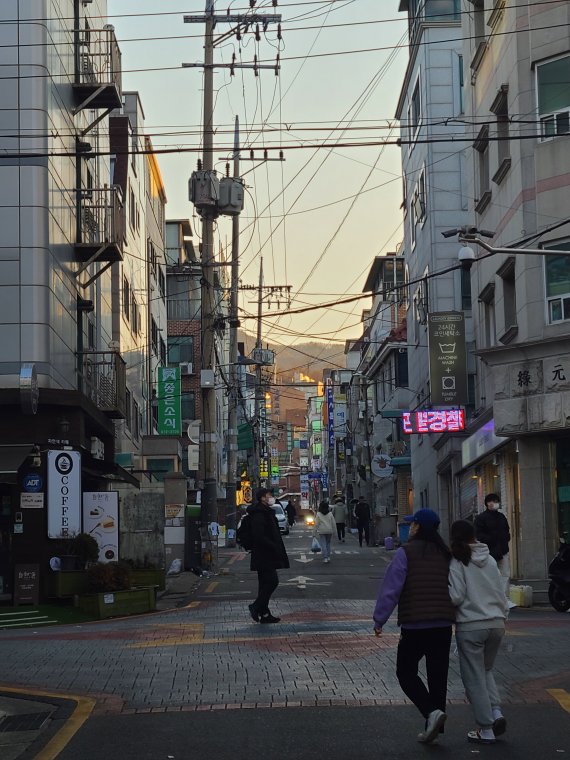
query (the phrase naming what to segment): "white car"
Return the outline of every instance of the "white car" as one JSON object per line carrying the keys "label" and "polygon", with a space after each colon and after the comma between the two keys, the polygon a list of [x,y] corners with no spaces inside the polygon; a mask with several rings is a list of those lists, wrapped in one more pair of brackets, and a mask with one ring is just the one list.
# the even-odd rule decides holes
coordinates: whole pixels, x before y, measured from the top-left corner
{"label": "white car", "polygon": [[289,526],[287,516],[283,508],[280,504],[275,504],[271,507],[275,512],[279,527],[280,533],[287,535],[289,534]]}

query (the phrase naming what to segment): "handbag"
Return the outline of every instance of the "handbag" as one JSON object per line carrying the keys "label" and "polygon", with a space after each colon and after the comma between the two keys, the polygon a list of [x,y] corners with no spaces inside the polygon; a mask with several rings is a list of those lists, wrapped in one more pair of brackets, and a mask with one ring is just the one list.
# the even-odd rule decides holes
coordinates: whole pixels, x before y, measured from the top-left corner
{"label": "handbag", "polygon": [[311,552],[316,553],[322,552],[321,551],[321,547],[319,542],[316,536],[315,535],[312,539],[311,548]]}

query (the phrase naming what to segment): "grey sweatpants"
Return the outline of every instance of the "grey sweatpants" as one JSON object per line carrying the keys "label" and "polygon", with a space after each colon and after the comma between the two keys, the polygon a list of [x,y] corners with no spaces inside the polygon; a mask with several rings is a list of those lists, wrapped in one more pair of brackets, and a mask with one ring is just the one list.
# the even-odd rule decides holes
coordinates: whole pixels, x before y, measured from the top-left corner
{"label": "grey sweatpants", "polygon": [[492,707],[500,707],[500,698],[492,670],[500,644],[505,632],[504,628],[489,628],[485,629],[462,631],[456,631],[456,639],[459,655],[460,674],[464,685],[467,697],[472,707],[476,723],[482,728],[490,728],[494,721],[492,711]]}

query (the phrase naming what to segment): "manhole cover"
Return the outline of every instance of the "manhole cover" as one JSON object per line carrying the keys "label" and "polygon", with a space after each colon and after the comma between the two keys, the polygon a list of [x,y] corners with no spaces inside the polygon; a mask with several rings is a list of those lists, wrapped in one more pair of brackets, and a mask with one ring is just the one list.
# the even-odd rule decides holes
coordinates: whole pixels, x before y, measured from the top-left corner
{"label": "manhole cover", "polygon": [[6,716],[4,719],[0,720],[0,732],[14,732],[36,730],[40,729],[45,722],[50,716],[52,712],[39,712],[37,713]]}

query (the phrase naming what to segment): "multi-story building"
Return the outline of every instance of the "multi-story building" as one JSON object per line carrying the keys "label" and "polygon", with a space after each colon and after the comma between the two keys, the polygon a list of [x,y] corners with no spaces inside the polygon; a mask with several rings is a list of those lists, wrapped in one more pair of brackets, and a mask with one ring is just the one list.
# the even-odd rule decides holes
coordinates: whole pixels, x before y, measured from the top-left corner
{"label": "multi-story building", "polygon": [[[0,537],[0,598],[11,598],[14,563],[39,562],[42,584],[54,537],[81,530],[81,492],[107,490],[111,481],[124,480],[136,484],[137,480],[115,464],[114,420],[127,418],[127,362],[115,340],[113,317],[117,304],[112,267],[125,256],[125,197],[110,181],[108,113],[122,105],[120,53],[112,27],[105,25],[106,1],[87,3],[68,0],[52,4],[5,2],[0,5],[1,37],[5,67],[0,94],[3,122],[10,134],[1,138],[3,158],[0,170],[0,225],[3,231],[0,249],[0,342],[3,350],[0,365]],[[45,486],[56,478],[53,452],[65,450],[67,466],[74,469],[74,491],[70,509],[64,511]],[[33,480],[35,499],[26,496]],[[48,23],[32,23],[47,14]],[[25,508],[32,501],[38,508]]]}
{"label": "multi-story building", "polygon": [[[407,321],[407,350],[412,409],[431,409],[433,390],[430,386],[427,324],[430,312],[464,312],[468,344],[472,341],[470,279],[460,270],[438,275],[440,271],[457,264],[457,244],[442,237],[442,231],[466,224],[468,203],[465,182],[466,163],[465,144],[461,140],[464,133],[463,65],[461,35],[460,0],[400,0],[399,10],[407,12],[409,28],[409,59],[396,112],[401,125],[403,183],[404,239],[402,252],[405,257],[409,284],[409,305]],[[411,455],[413,466],[413,508],[431,505],[440,511],[444,530],[453,512],[452,481],[460,466],[460,438],[432,435],[411,435]],[[457,144],[451,143],[452,138],[460,140]]]}
{"label": "multi-story building", "polygon": [[570,257],[520,254],[521,248],[570,250],[570,224],[568,201],[570,178],[570,39],[568,35],[569,2],[509,4],[499,0],[474,0],[463,17],[466,121],[474,125],[470,159],[469,224],[493,233],[492,246],[513,248],[514,252],[487,257],[474,263],[471,272],[478,365],[475,405],[479,411],[463,449],[458,515],[470,516],[481,507],[485,492],[498,492],[511,525],[511,562],[515,578],[545,579],[548,563],[555,552],[559,536],[570,540],[570,438],[568,434],[570,374]]}

